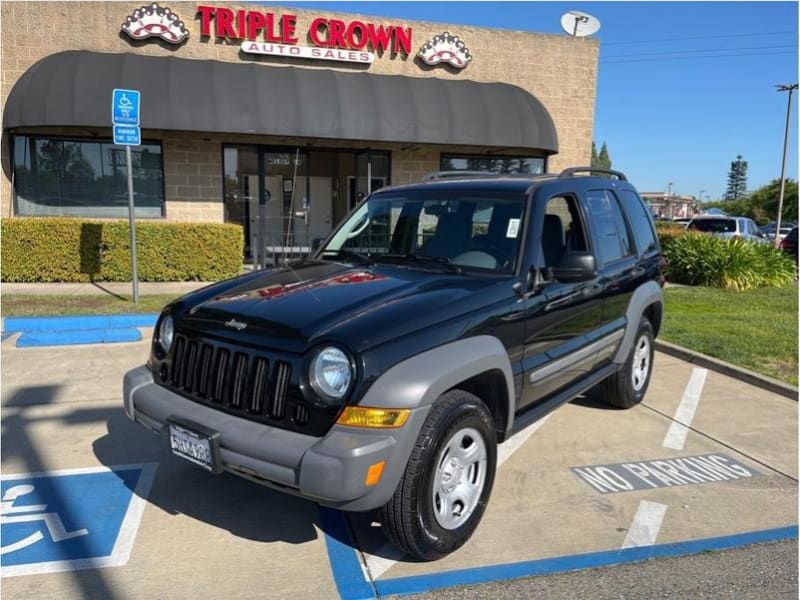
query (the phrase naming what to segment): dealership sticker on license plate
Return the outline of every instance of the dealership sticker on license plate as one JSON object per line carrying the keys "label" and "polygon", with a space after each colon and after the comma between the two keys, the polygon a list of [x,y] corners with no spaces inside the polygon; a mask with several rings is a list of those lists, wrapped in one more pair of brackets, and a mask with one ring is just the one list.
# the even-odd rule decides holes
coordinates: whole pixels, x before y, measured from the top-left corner
{"label": "dealership sticker on license plate", "polygon": [[173,422],[169,422],[170,445],[173,454],[213,472],[217,472],[215,453],[216,449],[212,436],[197,432]]}

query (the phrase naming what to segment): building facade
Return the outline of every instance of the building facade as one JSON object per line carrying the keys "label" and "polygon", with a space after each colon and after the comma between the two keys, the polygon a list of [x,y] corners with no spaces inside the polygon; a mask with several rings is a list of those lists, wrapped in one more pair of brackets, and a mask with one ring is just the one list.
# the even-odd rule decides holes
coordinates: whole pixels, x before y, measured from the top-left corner
{"label": "building facade", "polygon": [[120,219],[128,214],[125,149],[113,143],[111,124],[112,90],[121,88],[141,90],[141,145],[133,147],[136,217],[182,221],[234,222],[243,225],[248,255],[257,229],[283,241],[287,229],[305,233],[304,245],[325,236],[359,199],[380,186],[417,181],[430,171],[470,169],[503,172],[551,172],[589,162],[595,102],[598,44],[597,39],[382,18],[262,5],[142,4],[135,2],[2,2],[3,21],[1,101],[3,106],[2,217],[50,215]]}

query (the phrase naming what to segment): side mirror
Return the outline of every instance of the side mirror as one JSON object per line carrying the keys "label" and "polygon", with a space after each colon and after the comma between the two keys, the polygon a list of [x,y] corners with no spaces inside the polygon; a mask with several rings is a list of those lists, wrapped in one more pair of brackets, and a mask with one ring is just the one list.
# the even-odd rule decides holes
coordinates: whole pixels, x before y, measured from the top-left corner
{"label": "side mirror", "polygon": [[566,283],[577,283],[591,280],[597,276],[597,272],[596,263],[594,255],[588,252],[567,252],[561,259],[558,265],[553,268],[553,276],[558,281]]}

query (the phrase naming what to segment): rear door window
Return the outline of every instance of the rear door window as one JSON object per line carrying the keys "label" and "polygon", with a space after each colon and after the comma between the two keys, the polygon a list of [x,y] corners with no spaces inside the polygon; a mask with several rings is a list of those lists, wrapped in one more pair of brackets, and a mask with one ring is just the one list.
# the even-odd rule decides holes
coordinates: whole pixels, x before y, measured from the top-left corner
{"label": "rear door window", "polygon": [[633,248],[628,233],[627,227],[616,197],[606,190],[589,190],[586,195],[587,203],[591,220],[598,242],[598,258],[603,266],[620,259],[633,254]]}

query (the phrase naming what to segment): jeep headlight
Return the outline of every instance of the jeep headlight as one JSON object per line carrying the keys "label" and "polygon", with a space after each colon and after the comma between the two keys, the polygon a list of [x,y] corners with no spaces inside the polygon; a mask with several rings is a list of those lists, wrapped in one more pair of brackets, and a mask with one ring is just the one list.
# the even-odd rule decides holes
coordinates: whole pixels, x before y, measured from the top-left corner
{"label": "jeep headlight", "polygon": [[325,347],[316,353],[310,365],[309,380],[314,391],[323,396],[334,399],[342,399],[349,389],[353,379],[353,370],[347,355],[341,350],[335,347]]}
{"label": "jeep headlight", "polygon": [[159,328],[158,335],[158,341],[165,352],[169,352],[173,342],[174,336],[174,323],[172,317],[167,315],[162,318]]}

